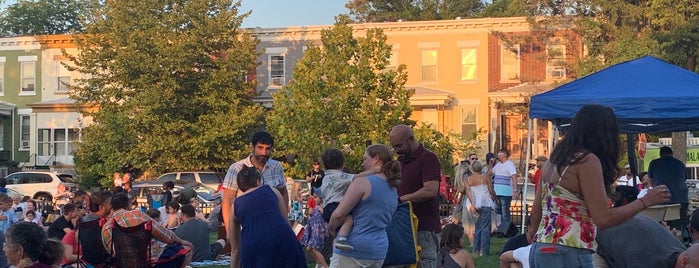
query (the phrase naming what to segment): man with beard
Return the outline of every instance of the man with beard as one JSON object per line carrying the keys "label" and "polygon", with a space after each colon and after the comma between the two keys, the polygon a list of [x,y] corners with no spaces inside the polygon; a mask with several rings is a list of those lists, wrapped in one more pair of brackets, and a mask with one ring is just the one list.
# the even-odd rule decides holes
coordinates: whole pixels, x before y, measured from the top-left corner
{"label": "man with beard", "polygon": [[439,203],[438,196],[441,173],[441,167],[437,156],[417,142],[412,129],[406,125],[396,125],[391,131],[389,135],[390,142],[401,163],[401,182],[398,189],[399,202],[411,201],[414,205],[413,210],[418,219],[418,243],[421,247],[419,267],[438,267],[437,260],[441,228],[439,214]]}
{"label": "man with beard", "polygon": [[286,186],[286,181],[283,169],[280,162],[272,159],[270,159],[271,153],[274,143],[273,137],[266,131],[258,131],[252,135],[252,154],[245,158],[231,165],[227,172],[223,183],[224,191],[221,208],[223,218],[227,233],[229,233],[230,216],[232,204],[238,195],[238,187],[236,179],[239,171],[246,167],[255,167],[261,175],[261,184],[265,184],[277,189],[283,197],[285,204],[289,205],[289,198]]}

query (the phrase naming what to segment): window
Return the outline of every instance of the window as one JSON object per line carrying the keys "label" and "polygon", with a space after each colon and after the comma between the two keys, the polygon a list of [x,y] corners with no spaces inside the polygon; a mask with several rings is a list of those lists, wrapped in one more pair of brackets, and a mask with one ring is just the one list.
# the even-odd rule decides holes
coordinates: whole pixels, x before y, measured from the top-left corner
{"label": "window", "polygon": [[471,139],[477,131],[477,105],[467,105],[461,107],[461,134],[463,138],[467,139]]}
{"label": "window", "polygon": [[35,82],[36,66],[36,62],[20,62],[21,66],[21,93],[35,93]]}
{"label": "window", "polygon": [[60,92],[63,93],[67,92],[68,88],[67,83],[68,85],[71,81],[70,74],[69,70],[65,67],[64,62],[60,61],[58,62],[57,63],[58,67],[57,74],[58,74],[57,79],[57,88],[56,92]]}
{"label": "window", "polygon": [[196,181],[195,177],[193,173],[181,173],[180,176],[180,180],[192,181]]}
{"label": "window", "polygon": [[48,156],[52,155],[51,144],[51,129],[39,129],[37,132],[37,155],[42,156]]}
{"label": "window", "polygon": [[199,173],[199,178],[200,176],[201,183],[206,184],[218,184],[222,183],[223,179],[221,175],[222,174],[214,173]]}
{"label": "window", "polygon": [[396,50],[392,50],[390,57],[389,57],[387,65],[385,69],[386,71],[393,70],[397,70],[399,64],[398,63],[398,51]]}
{"label": "window", "polygon": [[58,156],[64,156],[73,155],[75,149],[79,140],[79,129],[59,128],[57,129],[38,129],[37,134],[37,155],[42,156],[49,156],[53,155]]}
{"label": "window", "polygon": [[4,94],[4,61],[2,62],[0,62],[0,96],[3,96]]}
{"label": "window", "polygon": [[270,57],[270,86],[280,87],[284,85],[284,55],[274,55]]}
{"label": "window", "polygon": [[502,44],[501,49],[501,80],[503,81],[514,82],[520,78],[519,45],[515,45],[511,47]]}
{"label": "window", "polygon": [[477,79],[476,74],[477,65],[476,56],[476,48],[461,48],[461,81],[471,81]]}
{"label": "window", "polygon": [[547,50],[547,69],[546,76],[547,80],[556,79],[566,79],[566,46],[561,44],[555,44],[553,45],[548,45]]}
{"label": "window", "polygon": [[29,149],[30,129],[30,116],[28,115],[21,115],[20,118],[20,145],[19,149],[22,150],[27,150]]}
{"label": "window", "polygon": [[421,50],[421,81],[426,82],[437,82],[437,50]]}

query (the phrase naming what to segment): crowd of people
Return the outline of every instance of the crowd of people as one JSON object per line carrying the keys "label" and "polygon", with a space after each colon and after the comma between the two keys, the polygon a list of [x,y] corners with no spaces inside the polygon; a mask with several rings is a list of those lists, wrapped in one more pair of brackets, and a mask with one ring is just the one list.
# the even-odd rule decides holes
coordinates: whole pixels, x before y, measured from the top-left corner
{"label": "crowd of people", "polygon": [[[131,177],[116,176],[113,191],[75,192],[60,204],[61,215],[47,224],[34,201],[0,194],[0,243],[4,243],[0,267],[77,267],[82,264],[98,267],[184,267],[193,262],[216,259],[220,254],[230,253],[231,267],[307,267],[307,255],[320,267],[383,267],[389,253],[389,230],[400,202],[411,202],[417,225],[418,267],[474,267],[474,257],[491,255],[490,236],[506,236],[512,225],[509,209],[512,201],[519,198],[518,173],[506,149],[486,156],[483,162],[473,153],[455,167],[456,204],[452,221],[443,225],[439,210],[441,167],[438,157],[418,142],[410,126],[397,124],[388,135],[390,145],[375,144],[365,147],[361,173],[353,174],[345,166],[344,154],[336,148],[328,148],[313,164],[305,179],[311,193],[305,209],[299,185],[289,188],[281,163],[270,158],[275,139],[265,131],[256,132],[251,139],[251,154],[230,166],[225,176],[221,212],[228,239],[210,243],[208,219],[198,209],[198,199],[174,194],[172,182],[163,183],[163,199],[158,201],[159,207],[143,211],[132,204],[134,199],[130,191]],[[623,174],[618,167],[620,155],[619,128],[612,108],[596,105],[585,105],[579,111],[549,157],[536,157],[536,170],[530,177],[535,189],[535,198],[526,233],[510,238],[500,254],[501,267],[693,267],[699,264],[699,245],[685,246],[684,241],[699,241],[699,210],[690,217],[686,213],[688,202],[684,165],[673,157],[670,147],[660,148],[661,158],[652,161],[648,172],[634,177],[625,166]],[[675,202],[682,211],[676,220],[663,223],[638,213],[650,207]],[[223,253],[228,241],[232,251]],[[306,226],[301,236],[297,226]],[[473,251],[465,250],[469,242]]]}

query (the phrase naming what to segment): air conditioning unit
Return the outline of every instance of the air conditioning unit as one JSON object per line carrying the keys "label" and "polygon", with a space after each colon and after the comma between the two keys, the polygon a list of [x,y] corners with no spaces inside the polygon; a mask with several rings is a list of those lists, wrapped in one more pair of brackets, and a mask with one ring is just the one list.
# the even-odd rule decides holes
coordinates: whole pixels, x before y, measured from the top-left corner
{"label": "air conditioning unit", "polygon": [[282,86],[284,82],[284,78],[282,77],[272,77],[271,80],[271,85],[278,86]]}
{"label": "air conditioning unit", "polygon": [[556,67],[552,67],[550,70],[549,74],[552,79],[562,79],[566,78],[566,72],[565,67],[561,67],[560,66]]}

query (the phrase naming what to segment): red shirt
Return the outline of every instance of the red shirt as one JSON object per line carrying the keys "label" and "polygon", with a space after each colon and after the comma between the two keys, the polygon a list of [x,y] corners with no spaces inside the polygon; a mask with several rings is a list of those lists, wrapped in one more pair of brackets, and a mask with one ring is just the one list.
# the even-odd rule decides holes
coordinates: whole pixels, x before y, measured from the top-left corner
{"label": "red shirt", "polygon": [[538,170],[534,173],[533,178],[535,190],[535,193],[538,189],[541,173],[541,169],[536,169]]}
{"label": "red shirt", "polygon": [[[441,177],[441,166],[438,157],[432,152],[419,145],[418,149],[407,159],[401,158],[398,160],[402,163],[401,178],[401,183],[397,190],[399,196],[401,196],[415,192],[422,188],[424,183],[430,181],[435,181],[439,184]],[[441,227],[439,213],[439,200],[437,194],[429,200],[418,202],[414,202],[413,211],[418,219],[418,231],[426,231],[441,232]]]}
{"label": "red shirt", "polygon": [[[76,238],[75,231],[73,230],[69,232],[63,237],[61,242],[63,245],[72,246],[72,253],[81,256],[83,255]],[[62,262],[61,265],[69,264],[70,262],[64,257]]]}

